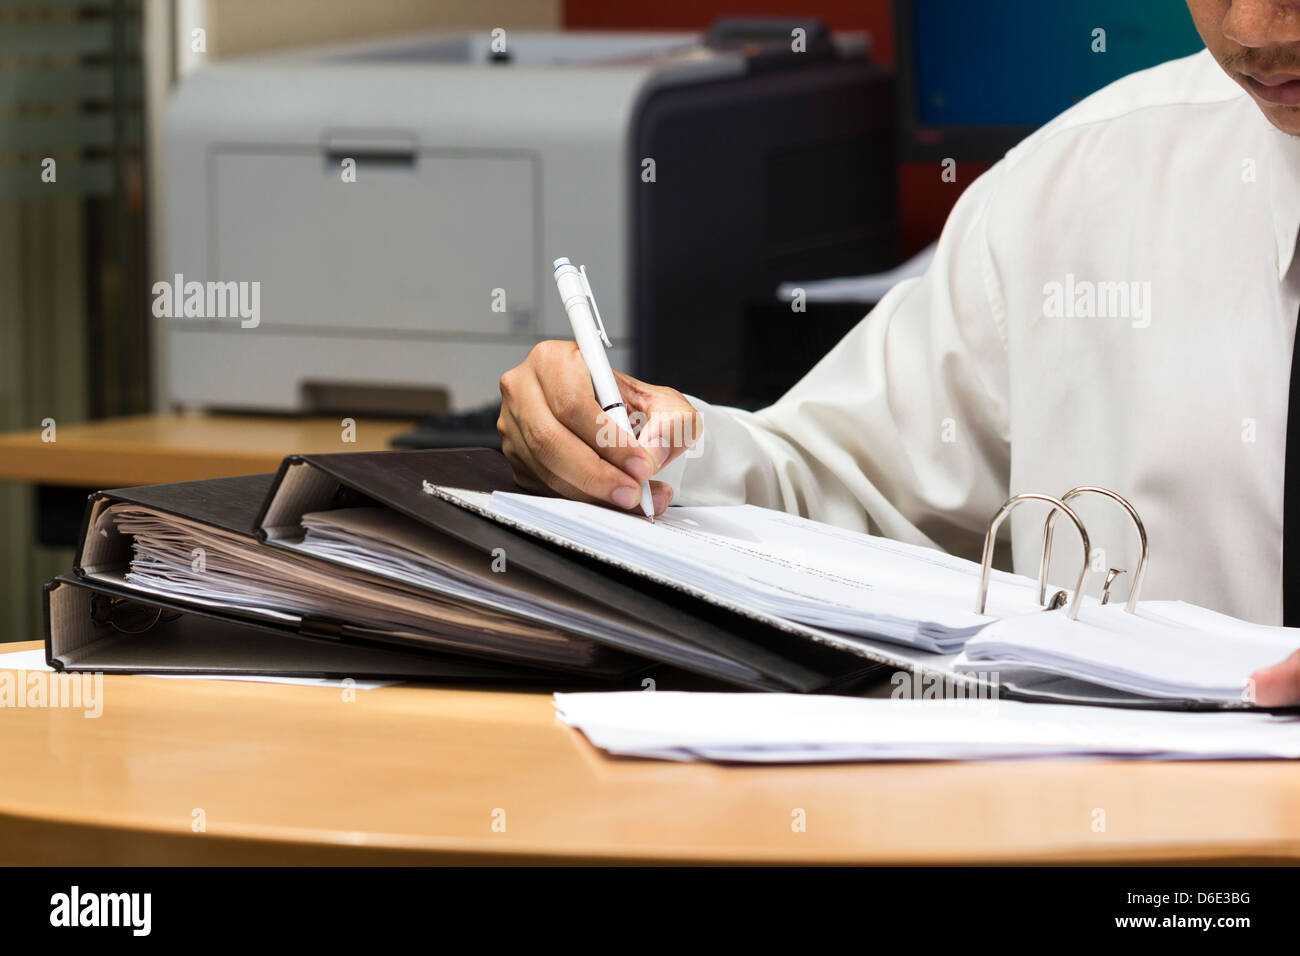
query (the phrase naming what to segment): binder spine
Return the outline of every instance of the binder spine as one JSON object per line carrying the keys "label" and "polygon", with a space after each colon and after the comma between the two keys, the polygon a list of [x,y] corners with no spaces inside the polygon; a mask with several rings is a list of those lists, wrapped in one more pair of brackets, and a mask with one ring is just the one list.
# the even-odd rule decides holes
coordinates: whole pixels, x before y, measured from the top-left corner
{"label": "binder spine", "polygon": [[86,578],[85,561],[87,541],[101,506],[106,499],[105,492],[97,491],[89,494],[83,514],[77,543],[73,559],[73,571],[79,577]]}

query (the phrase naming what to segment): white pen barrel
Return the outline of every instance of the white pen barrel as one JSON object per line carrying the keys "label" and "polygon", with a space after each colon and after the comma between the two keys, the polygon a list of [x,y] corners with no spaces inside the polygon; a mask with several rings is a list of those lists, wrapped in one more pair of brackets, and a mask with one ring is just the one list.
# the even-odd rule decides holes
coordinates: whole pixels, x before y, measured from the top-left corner
{"label": "white pen barrel", "polygon": [[[605,350],[608,339],[598,321],[594,303],[585,274],[571,264],[566,257],[554,261],[557,287],[577,343],[590,376],[598,404],[630,439],[635,440],[635,434]],[[640,507],[645,516],[653,522],[654,504],[649,482],[644,480],[640,484],[641,496]]]}
{"label": "white pen barrel", "polygon": [[[622,402],[622,396],[609,364],[604,345],[597,330],[597,324],[587,298],[586,288],[577,269],[568,263],[557,267],[555,274],[557,286],[576,341],[590,374],[598,403],[607,411],[613,406]],[[631,430],[628,425],[626,429],[630,434]]]}
{"label": "white pen barrel", "polygon": [[608,409],[607,413],[614,422],[629,435],[635,437],[635,433],[631,424],[630,419],[625,406],[620,405]]}

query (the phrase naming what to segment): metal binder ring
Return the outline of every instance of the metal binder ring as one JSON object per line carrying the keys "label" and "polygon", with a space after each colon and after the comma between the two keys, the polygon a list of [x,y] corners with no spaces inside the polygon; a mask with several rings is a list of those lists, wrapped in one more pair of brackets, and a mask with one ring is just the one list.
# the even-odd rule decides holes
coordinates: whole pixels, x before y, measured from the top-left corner
{"label": "metal binder ring", "polygon": [[1061,500],[1047,495],[1035,493],[1024,493],[1013,496],[1004,503],[991,521],[986,534],[982,556],[980,585],[975,609],[977,614],[984,614],[997,531],[1005,518],[1016,506],[1028,500],[1043,501],[1053,506],[1052,516],[1059,511],[1065,513],[1072,521],[1079,532],[1083,548],[1083,561],[1067,615],[1070,620],[1076,620],[1081,606],[1084,584],[1088,570],[1091,550],[1087,532],[1077,514]]}
{"label": "metal binder ring", "polygon": [[[1140,559],[1132,580],[1129,597],[1125,609],[1127,613],[1134,613],[1149,556],[1148,538],[1142,520],[1129,501],[1114,491],[1096,486],[1078,486],[1062,496],[1061,501],[1066,502],[1084,493],[1096,493],[1110,498],[1120,504],[1129,514],[1137,528],[1140,544]],[[1045,521],[1039,577],[1039,600],[1041,604],[1045,599],[1053,533],[1053,526],[1057,511],[1051,511]]]}

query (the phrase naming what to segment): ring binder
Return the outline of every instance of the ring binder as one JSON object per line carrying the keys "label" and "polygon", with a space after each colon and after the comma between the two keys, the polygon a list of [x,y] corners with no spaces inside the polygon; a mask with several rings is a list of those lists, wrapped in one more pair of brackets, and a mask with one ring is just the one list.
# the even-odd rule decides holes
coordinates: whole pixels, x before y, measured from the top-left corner
{"label": "ring binder", "polygon": [[[1070,620],[1077,619],[1083,595],[1083,586],[1088,572],[1091,549],[1088,534],[1080,518],[1063,500],[1039,493],[1024,493],[1013,496],[1006,501],[992,519],[987,530],[982,554],[980,583],[975,610],[977,614],[984,614],[985,610],[992,560],[997,532],[1004,519],[1017,506],[1031,500],[1042,501],[1053,506],[1052,516],[1059,511],[1065,513],[1072,521],[1079,532],[1083,548],[1083,560],[1076,586],[1067,613]],[[1053,597],[1049,610],[1059,606],[1057,595]],[[1040,590],[1040,604],[1044,597]]]}
{"label": "ring binder", "polygon": [[[997,531],[1005,517],[1017,506],[1027,500],[1045,501],[1053,506],[1045,520],[1038,581],[1039,587],[1038,600],[1045,610],[1056,610],[1064,604],[1065,591],[1057,591],[1049,600],[1047,596],[1048,578],[1054,524],[1058,513],[1064,513],[1072,520],[1079,532],[1084,550],[1083,563],[1067,613],[1070,620],[1077,620],[1091,555],[1090,540],[1082,521],[1066,502],[1084,494],[1101,494],[1119,503],[1129,514],[1137,528],[1140,544],[1140,554],[1125,611],[1134,613],[1144,575],[1149,559],[1149,541],[1144,525],[1137,511],[1127,499],[1112,490],[1097,486],[1077,486],[1058,498],[1037,493],[1022,493],[1007,500],[991,520],[986,534],[982,556],[980,585],[975,612],[982,615],[985,609],[992,558]],[[1126,569],[1110,568],[1104,580],[1101,595],[1101,604],[1108,604],[1112,584]]]}
{"label": "ring binder", "polygon": [[1120,575],[1127,572],[1126,570],[1112,567],[1108,571],[1102,587],[1100,602],[1103,606],[1109,603],[1110,591],[1111,587],[1115,579]]}
{"label": "ring binder", "polygon": [[[1065,503],[1083,494],[1092,493],[1108,497],[1120,504],[1129,514],[1137,528],[1140,544],[1140,555],[1138,565],[1133,577],[1125,610],[1129,613],[1135,613],[1135,608],[1149,558],[1149,547],[1147,534],[1143,523],[1137,511],[1127,499],[1112,490],[1097,486],[1078,486],[1062,496],[1060,500]],[[1045,520],[1039,575],[1039,602],[1045,603],[1054,522],[1058,511],[1052,510]],[[1101,604],[1108,603],[1111,584],[1119,574],[1125,573],[1125,569],[1111,568],[1103,584]]]}
{"label": "ring binder", "polygon": [[[154,608],[140,602],[100,595],[94,595],[91,605],[91,619],[96,625],[109,627],[123,634],[136,635],[146,633],[161,622],[169,622],[180,615],[175,615],[164,619],[162,607]],[[153,619],[149,620],[149,613],[153,613]]]}

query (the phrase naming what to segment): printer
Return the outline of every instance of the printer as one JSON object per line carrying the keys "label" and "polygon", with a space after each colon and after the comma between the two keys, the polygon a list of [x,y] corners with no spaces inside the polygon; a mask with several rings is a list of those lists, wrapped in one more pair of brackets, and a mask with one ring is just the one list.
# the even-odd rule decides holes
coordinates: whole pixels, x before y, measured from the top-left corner
{"label": "printer", "polygon": [[[866,36],[831,34],[818,22],[726,20],[706,33],[505,33],[428,35],[217,62],[182,80],[164,116],[160,280],[181,286],[156,295],[162,402],[175,407],[292,412],[420,413],[474,408],[496,399],[498,378],[544,339],[572,336],[549,267],[559,255],[585,265],[612,344],[612,365],[715,401],[743,402],[755,374],[768,381],[795,339],[807,354],[818,333],[784,304],[770,312],[780,282],[874,271],[893,266],[896,247],[895,103],[892,73],[870,60]],[[255,288],[256,320],[229,308],[237,288]],[[203,309],[202,287],[230,290],[226,308]],[[747,316],[767,308],[766,334],[749,334]],[[201,289],[193,309],[183,307],[191,288]]]}

